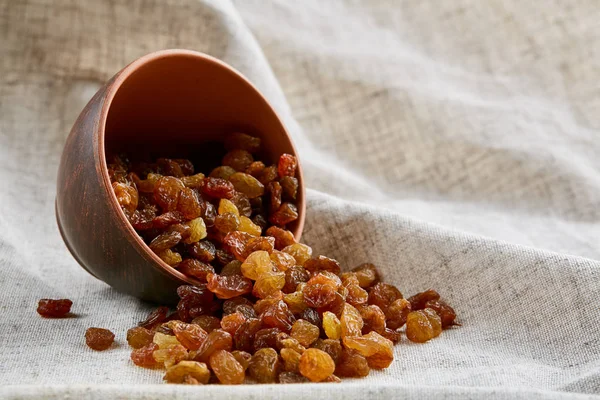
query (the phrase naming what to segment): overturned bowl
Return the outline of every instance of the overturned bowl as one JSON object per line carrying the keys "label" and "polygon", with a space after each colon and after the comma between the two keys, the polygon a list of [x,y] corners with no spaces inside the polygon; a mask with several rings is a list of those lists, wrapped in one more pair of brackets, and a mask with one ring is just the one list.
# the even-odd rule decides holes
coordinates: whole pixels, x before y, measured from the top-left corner
{"label": "overturned bowl", "polygon": [[[106,153],[140,150],[185,155],[192,151],[202,153],[203,144],[218,141],[227,133],[241,131],[262,138],[264,160],[274,163],[282,152],[298,156],[287,130],[263,95],[241,74],[221,61],[201,53],[184,50],[167,50],[149,54],[133,62],[118,73],[96,93],[84,109],[75,123],[65,144],[58,172],[56,207],[56,218],[63,240],[73,256],[84,269],[117,290],[151,302],[173,304],[177,300],[176,289],[179,285],[200,283],[166,264],[148,247],[130,224],[119,206],[111,185],[107,168]],[[298,241],[302,232],[305,215],[304,189],[301,166],[298,164],[297,176],[299,185],[297,203],[299,218],[288,227]]]}

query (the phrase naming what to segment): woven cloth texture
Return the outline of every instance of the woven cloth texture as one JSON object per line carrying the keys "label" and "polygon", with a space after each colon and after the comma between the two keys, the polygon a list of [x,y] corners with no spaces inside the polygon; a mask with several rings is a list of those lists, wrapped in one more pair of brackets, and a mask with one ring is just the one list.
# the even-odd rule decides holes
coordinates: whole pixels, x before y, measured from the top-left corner
{"label": "woven cloth texture", "polygon": [[[519,0],[296,1],[112,0],[0,0],[0,398],[242,399],[321,398],[352,400],[386,398],[492,399],[585,398],[600,394],[600,139],[600,10],[597,0],[531,2]],[[125,65],[148,52],[168,48],[187,48],[217,56],[243,73],[265,94],[279,112],[298,147],[306,178],[308,205],[304,241],[318,253],[334,257],[347,269],[369,260],[379,266],[385,278],[409,295],[433,286],[455,307],[463,326],[443,333],[438,339],[419,345],[404,340],[395,350],[396,359],[389,369],[372,373],[368,378],[329,384],[199,388],[160,384],[162,373],[132,366],[124,332],[147,314],[151,306],[114,290],[86,273],[69,254],[60,237],[54,215],[56,171],[64,142],[79,112],[100,86]],[[38,298],[72,298],[77,319],[45,320],[34,313]],[[90,326],[107,327],[117,334],[117,345],[108,352],[94,352],[85,346],[82,333]]]}

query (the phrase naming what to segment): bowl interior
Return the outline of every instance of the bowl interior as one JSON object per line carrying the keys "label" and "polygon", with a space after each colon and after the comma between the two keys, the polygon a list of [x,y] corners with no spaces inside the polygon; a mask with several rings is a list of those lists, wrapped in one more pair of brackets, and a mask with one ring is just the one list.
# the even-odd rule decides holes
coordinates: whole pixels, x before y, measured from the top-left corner
{"label": "bowl interior", "polygon": [[[262,141],[262,152],[259,156],[266,164],[276,162],[280,154],[285,152],[297,155],[286,130],[269,104],[256,88],[237,72],[218,60],[192,52],[158,54],[141,60],[124,69],[122,78],[108,107],[104,132],[104,155],[124,152],[144,158],[171,157],[192,159],[198,171],[205,172],[220,164],[224,151],[219,143],[224,134],[239,131],[260,137]],[[299,212],[303,213],[303,186],[301,172],[299,170]],[[288,228],[299,238],[302,227],[302,217]],[[176,276],[182,275],[173,270]]]}

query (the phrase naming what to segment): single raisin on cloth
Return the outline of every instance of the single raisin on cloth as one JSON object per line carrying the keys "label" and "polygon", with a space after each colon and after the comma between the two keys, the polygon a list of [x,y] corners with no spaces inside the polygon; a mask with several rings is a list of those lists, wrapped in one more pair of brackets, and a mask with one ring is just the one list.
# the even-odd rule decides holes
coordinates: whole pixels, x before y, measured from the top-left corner
{"label": "single raisin on cloth", "polygon": [[[600,37],[596,34],[600,12],[595,1],[547,2],[543,6],[517,0],[397,1],[317,1],[208,0],[59,2],[26,0],[0,2],[0,252],[0,350],[0,398],[122,398],[141,399],[226,397],[231,399],[334,398],[349,400],[384,398],[496,399],[581,398],[600,393],[600,308],[600,245],[599,115]],[[462,325],[423,345],[405,340],[396,347],[391,368],[337,384],[214,386],[165,385],[160,382],[165,371],[136,368],[131,361],[125,332],[147,316],[152,306],[118,293],[86,273],[71,257],[60,238],[54,216],[56,170],[65,139],[79,112],[99,87],[126,64],[148,52],[168,48],[186,48],[206,52],[238,68],[271,100],[295,140],[305,174],[308,208],[303,240],[318,254],[337,259],[344,271],[367,261],[376,265],[386,281],[410,295],[434,287],[456,310]],[[40,299],[72,299],[71,318],[44,319],[35,311]],[[86,347],[85,332],[90,327],[104,327],[115,334],[115,343],[100,353]],[[189,380],[204,381],[207,373],[185,363],[172,374]],[[319,351],[336,352],[360,372],[361,365],[348,353],[321,342]],[[192,250],[200,257],[226,257],[214,249],[199,247]],[[294,182],[283,182],[269,190],[288,192]],[[210,318],[203,318],[201,326],[212,327]],[[288,355],[287,363],[301,362]]]}

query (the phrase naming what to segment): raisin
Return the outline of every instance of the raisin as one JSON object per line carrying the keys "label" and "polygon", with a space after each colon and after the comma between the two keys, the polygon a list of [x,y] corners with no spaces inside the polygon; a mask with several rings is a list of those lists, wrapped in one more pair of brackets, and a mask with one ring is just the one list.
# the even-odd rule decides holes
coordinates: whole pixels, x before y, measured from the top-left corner
{"label": "raisin", "polygon": [[127,342],[132,348],[137,349],[144,347],[152,343],[154,333],[147,329],[143,327],[136,327],[130,328],[127,332]]}
{"label": "raisin", "polygon": [[442,328],[446,328],[453,325],[456,325],[455,321],[456,315],[454,309],[442,300],[430,300],[425,303],[425,307],[432,309],[440,316],[441,320]]}
{"label": "raisin", "polygon": [[[423,343],[435,337],[435,332],[429,317],[423,310],[419,310],[415,311],[412,311],[408,314],[406,324],[406,334],[408,339],[414,342]],[[440,330],[441,332],[441,320],[438,315]]]}
{"label": "raisin", "polygon": [[272,250],[274,251],[270,254],[270,258],[276,268],[280,271],[286,272],[286,271],[295,266],[295,259],[290,255],[277,250]]}
{"label": "raisin", "polygon": [[283,293],[279,291],[275,292],[263,299],[258,300],[254,305],[254,309],[256,313],[261,314],[267,310],[271,306],[282,300],[283,300]]}
{"label": "raisin", "polygon": [[202,215],[201,216],[202,220],[203,220],[206,227],[213,227],[214,223],[217,213],[215,206],[213,204],[206,202],[204,206]]}
{"label": "raisin", "polygon": [[182,383],[187,379],[189,383],[190,378],[199,383],[204,384],[208,384],[210,377],[210,372],[205,363],[193,361],[182,361],[168,368],[163,379],[170,383]]}
{"label": "raisin", "polygon": [[323,271],[329,271],[339,275],[341,268],[339,262],[331,258],[326,257],[321,255],[316,258],[308,259],[304,264],[304,268],[308,271],[312,273]]}
{"label": "raisin", "polygon": [[212,332],[212,331],[221,327],[219,318],[213,316],[207,315],[201,315],[201,316],[194,318],[191,323],[199,326],[208,333]]}
{"label": "raisin", "polygon": [[215,255],[216,249],[213,243],[207,240],[206,240],[193,243],[188,247],[188,251],[191,256],[197,259],[202,262],[207,264],[211,262],[215,259]]}
{"label": "raisin", "polygon": [[256,332],[254,339],[254,349],[257,350],[263,348],[277,348],[278,336],[281,332],[278,328],[265,328],[260,330]]}
{"label": "raisin", "polygon": [[282,251],[291,255],[296,259],[297,265],[303,266],[306,261],[311,258],[312,254],[312,248],[304,244],[300,243],[294,243],[294,244],[287,246],[280,251]]}
{"label": "raisin", "polygon": [[436,301],[440,299],[440,295],[434,290],[430,289],[407,298],[411,305],[411,310],[415,311],[424,309],[426,307],[425,304],[429,301]]}
{"label": "raisin", "polygon": [[301,314],[309,306],[305,303],[304,298],[302,291],[296,291],[296,292],[285,294],[283,298],[288,307],[293,314]]}
{"label": "raisin", "polygon": [[284,176],[286,177],[281,178],[280,182],[282,189],[282,199],[286,201],[296,201],[299,184],[297,178],[289,176]]}
{"label": "raisin", "polygon": [[241,149],[251,153],[255,153],[259,151],[261,146],[261,139],[256,137],[251,136],[244,133],[235,132],[229,135],[225,139],[224,145],[227,150]]}
{"label": "raisin", "polygon": [[85,333],[86,344],[93,350],[102,351],[107,349],[111,346],[114,341],[115,335],[109,330],[101,328],[88,328]]}
{"label": "raisin", "polygon": [[139,322],[138,326],[145,328],[150,329],[160,324],[166,320],[170,308],[162,306],[156,309],[149,314],[143,322]]}
{"label": "raisin", "polygon": [[273,181],[277,179],[278,177],[277,167],[275,166],[269,166],[264,169],[259,176],[258,179],[263,185],[267,185],[268,183]]}
{"label": "raisin", "polygon": [[343,349],[335,369],[335,375],[342,377],[364,377],[368,375],[370,371],[370,368],[366,358],[355,351],[350,349]]}
{"label": "raisin", "polygon": [[180,193],[186,186],[177,178],[169,176],[162,176],[157,182],[154,189],[154,201],[160,206],[163,211],[176,211]]}
{"label": "raisin", "polygon": [[301,355],[299,365],[299,372],[313,382],[320,382],[327,378],[334,373],[335,367],[335,363],[329,354],[321,350],[313,348],[308,349]]}
{"label": "raisin", "polygon": [[218,215],[215,219],[215,227],[221,232],[225,234],[237,230],[240,223],[240,217],[232,213],[224,213],[226,214]]}
{"label": "raisin", "polygon": [[321,327],[322,325],[322,320],[319,314],[315,309],[311,308],[306,308],[301,314],[301,318],[313,324],[313,325]]}
{"label": "raisin", "polygon": [[403,298],[402,294],[395,286],[388,284],[383,283],[379,282],[370,289],[368,296],[368,303],[370,304],[377,305],[385,313],[389,306],[395,301]]}
{"label": "raisin", "polygon": [[266,230],[265,234],[275,238],[275,247],[277,250],[281,250],[286,247],[296,243],[296,241],[293,235],[290,231],[275,226],[271,226]]}
{"label": "raisin", "polygon": [[183,346],[179,344],[165,348],[156,350],[153,352],[153,356],[157,363],[162,363],[166,369],[168,368],[184,360],[188,357],[188,350]]}
{"label": "raisin", "polygon": [[247,151],[240,149],[233,149],[226,154],[223,159],[222,162],[223,165],[232,167],[237,171],[245,171],[250,165],[254,160],[252,155]]}
{"label": "raisin", "polygon": [[294,176],[296,171],[297,165],[297,161],[295,156],[285,153],[280,156],[277,169],[278,169],[278,173],[280,177],[289,176]]}
{"label": "raisin", "polygon": [[251,219],[241,215],[240,219],[240,223],[237,230],[248,233],[254,236],[260,236],[262,232],[262,228],[258,225],[254,223]]}
{"label": "raisin", "polygon": [[197,351],[194,360],[196,361],[207,362],[212,354],[219,350],[232,351],[232,336],[227,332],[220,329],[216,329],[209,333],[207,337]]}
{"label": "raisin", "polygon": [[207,339],[208,333],[198,325],[194,324],[188,324],[180,321],[176,321],[173,325],[173,332],[180,343],[186,348],[190,350],[198,350],[203,343]]}
{"label": "raisin", "polygon": [[182,260],[182,258],[180,254],[169,249],[168,249],[160,251],[157,254],[158,257],[167,264],[174,267],[178,265]]}
{"label": "raisin", "polygon": [[156,217],[152,221],[152,226],[157,229],[164,229],[171,225],[183,222],[185,219],[182,213],[178,211],[171,211],[162,214]]}
{"label": "raisin", "polygon": [[358,285],[349,285],[345,287],[348,291],[346,297],[346,301],[351,304],[355,306],[355,307],[367,303],[368,299],[368,294],[366,290],[362,288]]}
{"label": "raisin", "polygon": [[284,363],[282,368],[286,371],[293,372],[298,372],[301,354],[291,349],[287,348],[283,348],[280,352],[281,357]]}
{"label": "raisin", "polygon": [[232,183],[226,180],[219,178],[215,178],[209,177],[204,180],[204,185],[202,189],[202,193],[215,198],[225,198],[229,199],[233,197],[235,193],[235,189]]}
{"label": "raisin", "polygon": [[238,312],[234,312],[225,316],[221,319],[221,328],[232,335],[234,335],[238,328],[246,321],[246,317],[242,314]]}
{"label": "raisin", "polygon": [[360,314],[356,308],[349,304],[345,304],[342,312],[340,320],[341,326],[341,332],[342,338],[357,336],[361,336],[364,323],[362,318]]}
{"label": "raisin", "polygon": [[306,285],[302,290],[305,302],[309,307],[318,308],[324,307],[334,301],[336,297],[336,287],[330,284],[319,281],[312,281],[316,278],[311,278]]}
{"label": "raisin", "polygon": [[170,159],[166,158],[158,158],[157,163],[159,167],[159,171],[160,171],[162,175],[170,176],[179,178],[184,176],[181,166],[176,162]]}
{"label": "raisin", "polygon": [[342,353],[342,346],[339,340],[335,339],[319,339],[313,343],[312,347],[323,351],[330,355],[330,356],[334,361],[337,365]]}
{"label": "raisin", "polygon": [[411,310],[410,302],[405,299],[397,299],[388,307],[385,313],[386,317],[386,323],[387,327],[393,329],[397,329],[403,326],[406,322],[408,314]]}
{"label": "raisin", "polygon": [[262,228],[260,229],[264,229],[268,226],[268,222],[265,216],[261,214],[258,214],[252,217],[252,219],[253,223],[260,227]]}
{"label": "raisin", "polygon": [[174,159],[172,160],[178,164],[179,164],[181,170],[183,174],[189,176],[194,174],[194,166],[192,162],[190,160],[186,159]]}
{"label": "raisin", "polygon": [[251,217],[252,213],[252,207],[250,201],[247,196],[242,193],[236,192],[234,196],[231,198],[231,202],[236,206],[240,215],[246,217]]}
{"label": "raisin", "polygon": [[180,320],[187,322],[200,315],[209,313],[213,304],[214,297],[207,287],[207,285],[191,286],[188,285],[184,286],[180,286],[177,291],[179,296],[181,299],[177,306],[177,310]]}
{"label": "raisin", "polygon": [[351,270],[356,274],[359,284],[362,288],[368,288],[374,285],[379,282],[380,278],[377,269],[373,264],[368,263],[364,263]]}
{"label": "raisin", "polygon": [[248,279],[240,275],[222,276],[208,273],[207,276],[207,288],[216,295],[219,299],[226,299],[250,293],[252,289],[252,282]]}
{"label": "raisin", "polygon": [[130,357],[134,364],[146,368],[155,368],[159,365],[156,361],[153,356],[154,351],[159,349],[155,343],[151,343],[143,347],[133,350]]}
{"label": "raisin", "polygon": [[128,183],[113,182],[112,185],[113,190],[117,199],[117,201],[123,210],[127,210],[129,213],[133,213],[136,209],[138,205],[139,198],[139,194],[135,186]]}
{"label": "raisin", "polygon": [[217,249],[215,253],[215,258],[218,264],[222,266],[224,266],[230,263],[235,260],[235,258],[232,254],[227,251],[221,249]]}
{"label": "raisin", "polygon": [[255,297],[263,299],[267,297],[272,294],[281,290],[285,284],[285,273],[280,271],[275,272],[273,271],[260,275],[254,284],[253,288],[252,293]]}
{"label": "raisin", "polygon": [[309,383],[310,381],[305,377],[295,372],[283,372],[279,374],[279,383]]}
{"label": "raisin", "polygon": [[432,327],[433,333],[433,337],[436,337],[440,335],[442,331],[442,324],[440,316],[435,312],[435,310],[428,308],[426,308],[421,311],[427,316],[427,317]]}
{"label": "raisin", "polygon": [[209,363],[213,372],[221,383],[226,384],[240,384],[244,382],[245,378],[245,371],[243,367],[229,351],[224,350],[220,350],[215,352],[210,356]]}
{"label": "raisin", "polygon": [[298,285],[303,282],[307,282],[309,279],[309,275],[307,271],[301,266],[291,266],[285,273],[285,278],[286,282],[282,292],[286,293],[290,293],[295,292]]}
{"label": "raisin", "polygon": [[38,314],[46,318],[62,318],[66,316],[70,311],[72,305],[72,301],[68,299],[42,299],[38,301],[38,306],[37,310]]}
{"label": "raisin", "polygon": [[309,347],[313,343],[319,338],[320,332],[319,327],[314,325],[311,323],[302,319],[298,319],[293,325],[290,333],[291,337],[297,340],[302,346]]}
{"label": "raisin", "polygon": [[152,240],[149,246],[154,252],[160,252],[164,250],[170,249],[176,245],[181,241],[181,234],[176,231],[170,231],[172,232],[167,231],[162,233]]}
{"label": "raisin", "polygon": [[274,181],[267,184],[267,193],[269,193],[269,209],[271,213],[275,212],[281,207],[282,201],[282,188],[279,182]]}
{"label": "raisin", "polygon": [[205,178],[204,174],[200,173],[197,174],[189,176],[187,176],[182,177],[181,180],[183,182],[186,187],[194,189],[201,189],[204,183],[204,178]]}
{"label": "raisin", "polygon": [[256,351],[249,362],[248,371],[249,375],[256,381],[260,383],[272,383],[276,382],[281,366],[277,352],[271,348],[264,348]]}
{"label": "raisin", "polygon": [[282,226],[294,221],[298,218],[298,212],[297,208],[293,203],[285,202],[274,212],[269,216],[269,220],[272,224]]}
{"label": "raisin", "polygon": [[224,302],[222,307],[224,315],[228,315],[237,312],[237,308],[241,305],[245,305],[252,306],[253,304],[251,301],[243,297],[235,297]]}
{"label": "raisin", "polygon": [[252,356],[250,353],[243,351],[235,350],[230,353],[234,356],[233,357],[239,362],[242,367],[244,371],[248,368],[249,363]]}
{"label": "raisin", "polygon": [[328,338],[333,339],[341,339],[341,325],[340,321],[334,313],[327,311],[323,313],[323,328]]}
{"label": "raisin", "polygon": [[227,199],[221,199],[219,202],[218,210],[218,214],[220,215],[228,213],[234,214],[239,217],[240,214],[238,209],[233,202]]}
{"label": "raisin", "polygon": [[261,319],[264,326],[269,327],[279,328],[282,332],[290,332],[292,325],[295,321],[295,317],[289,310],[288,306],[284,301],[280,300],[265,310],[261,315]]}
{"label": "raisin", "polygon": [[245,248],[244,255],[246,257],[253,252],[257,251],[262,250],[266,251],[270,253],[274,250],[274,238],[270,237],[251,237],[248,241]]}
{"label": "raisin", "polygon": [[262,172],[265,168],[265,164],[261,161],[253,161],[247,168],[244,172],[255,177],[255,178],[259,177]]}
{"label": "raisin", "polygon": [[363,318],[364,324],[362,331],[365,334],[374,331],[380,334],[384,333],[386,326],[386,318],[384,313],[378,306],[374,305],[362,305],[357,308]]}
{"label": "raisin", "polygon": [[184,216],[188,220],[196,218],[201,216],[202,212],[202,204],[198,195],[196,191],[187,187],[186,187],[181,190],[179,197],[179,200],[177,204],[177,210],[181,212]]}
{"label": "raisin", "polygon": [[262,196],[265,192],[265,188],[263,184],[258,180],[252,176],[241,172],[237,172],[229,177],[229,180],[233,185],[235,189],[245,195],[251,199],[256,198]]}
{"label": "raisin", "polygon": [[235,169],[229,166],[219,166],[212,170],[210,174],[209,173],[209,177],[213,178],[217,178],[221,179],[228,180],[230,176],[237,172]]}
{"label": "raisin", "polygon": [[239,327],[234,336],[234,341],[236,350],[251,352],[253,351],[254,338],[256,333],[261,327],[261,321],[258,319],[248,319]]}
{"label": "raisin", "polygon": [[[249,241],[255,237],[249,234],[244,232],[235,231],[227,234],[224,239],[223,244],[226,250],[230,252],[234,257],[243,262],[247,256],[246,252],[246,248]],[[247,253],[250,254],[251,252]]]}

